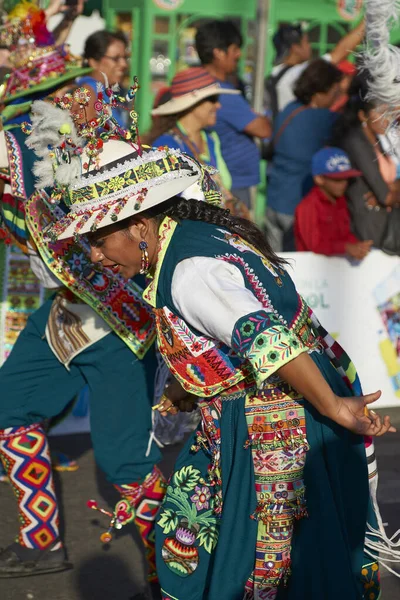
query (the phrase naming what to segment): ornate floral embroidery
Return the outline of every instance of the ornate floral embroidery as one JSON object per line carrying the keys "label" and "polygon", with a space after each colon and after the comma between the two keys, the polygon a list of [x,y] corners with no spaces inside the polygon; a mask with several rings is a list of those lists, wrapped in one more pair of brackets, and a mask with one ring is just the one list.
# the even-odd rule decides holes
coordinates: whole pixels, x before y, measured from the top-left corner
{"label": "ornate floral embroidery", "polygon": [[257,384],[261,384],[284,364],[308,349],[302,343],[296,334],[285,326],[271,313],[261,311],[238,320],[234,328],[232,338],[232,348],[237,355],[250,361]]}
{"label": "ornate floral embroidery", "polygon": [[228,349],[221,343],[205,336],[197,336],[190,331],[183,321],[165,307],[161,309],[154,309],[156,324],[159,333],[158,340],[160,352],[171,371],[185,389],[190,392],[201,396],[212,396],[240,382],[250,374],[250,368],[238,356],[230,355]]}
{"label": "ornate floral embroidery", "polygon": [[[220,435],[221,401],[245,395],[245,411],[249,437],[246,446],[251,448],[254,468],[257,506],[251,518],[258,521],[255,567],[246,584],[245,598],[253,598],[256,590],[259,598],[275,598],[280,581],[285,581],[290,573],[291,540],[295,520],[306,515],[305,492],[302,476],[307,449],[305,416],[301,397],[276,375],[280,367],[303,352],[317,349],[320,341],[312,325],[308,307],[299,296],[289,323],[275,310],[265,286],[271,275],[278,286],[282,286],[286,276],[266,263],[259,253],[238,237],[222,231],[225,236],[222,240],[215,236],[215,258],[235,264],[239,267],[256,297],[264,305],[264,310],[242,318],[236,323],[232,336],[232,352],[213,340],[211,350],[206,350],[204,340],[197,338],[186,324],[166,308],[156,309],[156,320],[160,341],[160,349],[171,370],[188,390],[208,396],[219,393],[218,397],[201,403],[202,417],[202,430],[197,432],[197,439],[191,450],[205,452],[211,457],[207,483],[212,487],[213,513],[220,514],[222,510],[222,487],[220,461],[221,440]],[[190,496],[197,506],[205,506],[209,500],[201,483]],[[149,298],[155,303],[158,279],[161,267],[159,262],[154,283],[149,289]],[[220,253],[221,241],[235,247],[236,253]],[[161,249],[162,259],[172,235],[169,229]],[[269,272],[264,277],[263,267]]]}
{"label": "ornate floral embroidery", "polygon": [[202,547],[210,555],[217,543],[218,537],[217,519],[213,510],[213,496],[207,482],[202,478],[199,470],[189,465],[183,467],[173,475],[171,483],[168,487],[163,507],[158,520],[157,525],[161,527],[164,534],[175,534],[165,539],[162,550],[162,557],[168,568],[180,577],[187,577],[195,571],[199,562],[199,556],[198,547]]}
{"label": "ornate floral embroidery", "polygon": [[92,263],[87,249],[83,241],[79,244],[70,239],[54,242],[46,242],[43,235],[43,230],[48,223],[54,220],[53,212],[61,209],[49,205],[46,200],[48,196],[43,192],[39,192],[31,197],[26,209],[27,224],[38,249],[44,261],[52,272],[57,276],[61,283],[70,289],[79,298],[94,309],[139,358],[143,357],[153,342],[155,336],[154,319],[146,303],[142,300],[140,288],[131,281],[125,282],[120,278],[113,275],[110,271]]}

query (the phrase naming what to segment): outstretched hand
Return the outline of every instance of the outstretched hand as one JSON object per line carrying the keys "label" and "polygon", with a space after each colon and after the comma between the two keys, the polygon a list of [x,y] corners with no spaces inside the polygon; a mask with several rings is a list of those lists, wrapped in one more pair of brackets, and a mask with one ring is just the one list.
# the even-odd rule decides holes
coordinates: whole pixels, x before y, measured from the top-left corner
{"label": "outstretched hand", "polygon": [[367,409],[368,405],[373,403],[381,397],[381,391],[376,392],[368,395],[356,397],[337,397],[337,404],[338,408],[335,415],[328,415],[332,420],[356,434],[376,437],[381,436],[388,432],[396,432],[395,427],[391,425],[390,416],[384,416],[383,419],[375,412]]}

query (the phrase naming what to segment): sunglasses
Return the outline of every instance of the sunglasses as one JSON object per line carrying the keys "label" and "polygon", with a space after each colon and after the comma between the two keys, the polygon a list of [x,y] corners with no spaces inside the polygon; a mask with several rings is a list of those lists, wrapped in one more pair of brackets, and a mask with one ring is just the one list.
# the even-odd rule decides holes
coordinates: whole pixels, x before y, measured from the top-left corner
{"label": "sunglasses", "polygon": [[215,95],[208,97],[206,100],[212,103],[214,103],[214,104],[219,102],[219,95]]}

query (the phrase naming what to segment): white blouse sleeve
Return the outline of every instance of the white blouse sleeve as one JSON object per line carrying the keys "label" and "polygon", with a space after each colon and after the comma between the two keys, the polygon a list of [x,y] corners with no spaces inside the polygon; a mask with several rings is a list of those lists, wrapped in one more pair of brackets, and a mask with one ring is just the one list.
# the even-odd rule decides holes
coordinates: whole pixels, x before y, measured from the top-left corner
{"label": "white blouse sleeve", "polygon": [[177,309],[188,324],[207,336],[220,340],[231,347],[231,338],[235,323],[244,316],[264,309],[262,305],[245,285],[242,273],[236,266],[215,258],[205,257],[193,257],[182,261],[176,266],[172,280],[172,299]]}
{"label": "white blouse sleeve", "polygon": [[30,267],[33,272],[44,288],[49,289],[54,289],[59,288],[63,285],[50,270],[37,253],[33,248],[31,244],[28,241],[28,250],[30,265]]}

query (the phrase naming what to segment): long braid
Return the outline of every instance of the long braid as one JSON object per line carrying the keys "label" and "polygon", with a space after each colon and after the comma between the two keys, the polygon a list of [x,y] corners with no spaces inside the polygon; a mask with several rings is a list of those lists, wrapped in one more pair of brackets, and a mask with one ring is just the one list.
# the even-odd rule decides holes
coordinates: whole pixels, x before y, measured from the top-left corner
{"label": "long braid", "polygon": [[173,198],[167,209],[163,211],[162,216],[169,216],[177,221],[186,220],[200,221],[226,228],[231,232],[238,235],[255,247],[275,266],[283,266],[288,262],[277,256],[272,249],[267,239],[257,226],[248,220],[243,218],[232,216],[230,211],[211,204],[193,199],[186,200]]}

